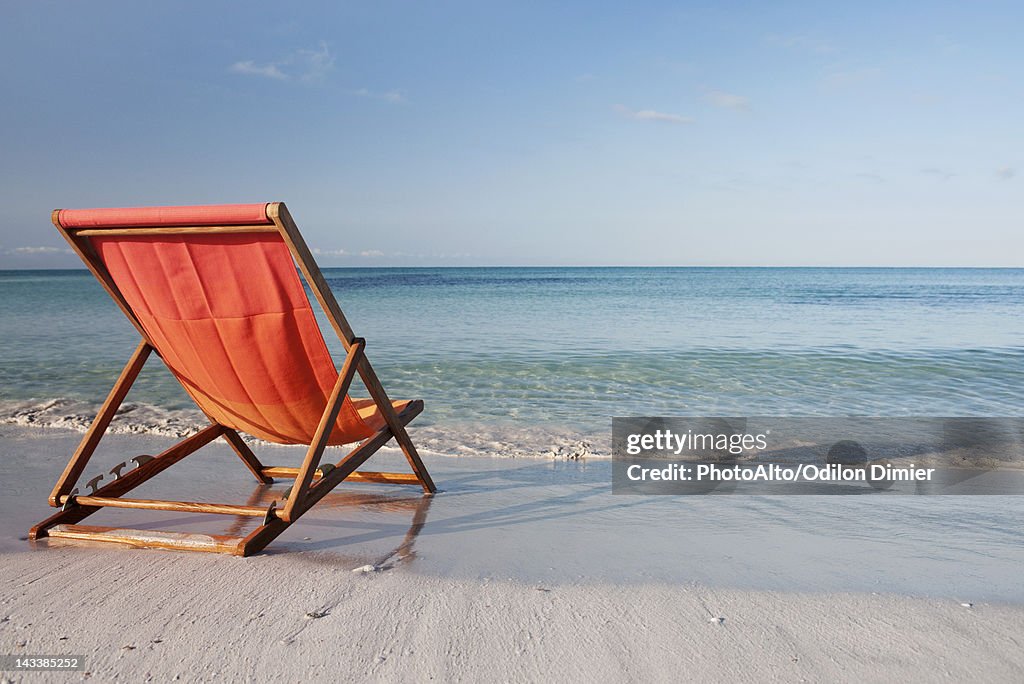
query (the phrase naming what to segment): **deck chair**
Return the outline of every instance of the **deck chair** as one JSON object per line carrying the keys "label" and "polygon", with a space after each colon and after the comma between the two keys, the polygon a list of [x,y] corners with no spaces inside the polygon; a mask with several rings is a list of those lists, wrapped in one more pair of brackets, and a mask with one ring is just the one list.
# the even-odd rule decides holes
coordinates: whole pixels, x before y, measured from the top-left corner
{"label": "deck chair", "polygon": [[[142,336],[140,341],[51,493],[48,503],[61,510],[31,529],[30,539],[50,537],[112,542],[139,546],[222,552],[245,556],[259,552],[342,481],[418,485],[429,495],[436,489],[404,426],[423,410],[423,401],[390,401],[365,354],[366,340],[356,337],[283,202],[264,204],[71,210],[54,210],[53,223]],[[133,382],[154,351],[209,420],[211,424],[156,456],[133,459],[139,466],[126,472],[122,463],[107,474],[113,479],[100,487],[96,477],[89,482],[93,491],[82,495],[75,486]],[[122,496],[217,438],[223,438],[260,483],[271,484],[274,477],[295,479],[280,506],[276,500],[267,507],[126,498]],[[80,521],[104,507],[209,513],[262,518],[262,523],[246,537],[174,533],[79,525]],[[309,445],[300,467],[264,466],[241,437],[242,432],[273,443]],[[356,470],[393,437],[409,462],[412,473],[369,472]],[[347,352],[339,372],[332,360],[298,274],[296,264]],[[320,463],[328,445],[358,444],[336,464]],[[348,391],[357,374],[371,398],[351,399]]]}

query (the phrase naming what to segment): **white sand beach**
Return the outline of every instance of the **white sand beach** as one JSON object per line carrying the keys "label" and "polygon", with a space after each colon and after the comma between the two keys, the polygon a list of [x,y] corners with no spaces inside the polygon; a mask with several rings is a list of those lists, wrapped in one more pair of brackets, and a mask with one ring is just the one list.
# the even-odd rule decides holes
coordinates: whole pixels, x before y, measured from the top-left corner
{"label": "white sand beach", "polygon": [[[85,673],[2,673],[10,681],[117,680],[454,681],[675,681],[684,680],[881,681],[1019,681],[1024,675],[1024,589],[1019,581],[1022,508],[1014,497],[636,497],[611,495],[608,462],[449,458],[425,453],[441,491],[428,499],[409,487],[343,485],[260,555],[248,558],[23,539],[29,526],[49,513],[45,495],[79,432],[0,427],[4,520],[0,545],[0,653],[85,655]],[[226,447],[212,445],[146,485],[149,494],[216,501],[262,503],[280,495],[287,483],[258,488]],[[105,510],[90,519],[153,529],[240,533],[243,524],[231,517]],[[158,449],[169,439],[117,434],[104,442],[96,464]],[[262,450],[264,461],[292,462],[299,452],[279,447]],[[389,452],[383,466],[400,468],[400,458]]]}
{"label": "white sand beach", "polygon": [[[244,559],[178,553],[63,548],[4,556],[0,640],[4,652],[84,654],[91,678],[102,681],[180,680],[185,681],[748,681],[1019,681],[1024,667],[1024,609],[987,603],[966,608],[953,601],[876,595],[763,592],[661,584],[630,586],[585,582],[546,586],[514,581],[461,580],[418,575],[398,568],[364,573],[295,553]],[[58,680],[87,677],[79,672]]]}

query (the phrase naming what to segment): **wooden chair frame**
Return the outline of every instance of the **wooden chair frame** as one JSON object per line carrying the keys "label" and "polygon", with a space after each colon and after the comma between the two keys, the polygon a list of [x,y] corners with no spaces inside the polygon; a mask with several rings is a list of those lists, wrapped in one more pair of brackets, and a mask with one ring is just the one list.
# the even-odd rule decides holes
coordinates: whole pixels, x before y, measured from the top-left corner
{"label": "wooden chair frame", "polygon": [[[356,337],[283,202],[268,204],[266,214],[272,224],[66,229],[59,221],[59,209],[52,212],[53,223],[138,331],[142,338],[50,494],[49,504],[62,510],[31,528],[30,539],[53,537],[122,543],[137,546],[220,552],[248,556],[259,552],[342,481],[420,485],[426,494],[434,494],[435,486],[404,426],[423,410],[423,402],[416,399],[397,412],[364,353],[366,340]],[[273,232],[279,233],[344,347],[347,354],[305,457],[299,467],[263,466],[235,430],[215,422],[147,461],[87,496],[74,494],[74,488],[122,402],[155,347],[87,238],[99,235],[206,234]],[[271,484],[276,477],[296,480],[282,509],[275,500],[268,508],[199,502],[129,499],[122,496],[219,437],[223,437],[260,483]],[[80,525],[76,523],[104,507],[210,513],[263,518],[262,524],[246,537],[162,532]],[[320,463],[343,401],[357,373],[386,423],[332,466]],[[394,437],[412,469],[412,473],[367,472],[355,470]]]}

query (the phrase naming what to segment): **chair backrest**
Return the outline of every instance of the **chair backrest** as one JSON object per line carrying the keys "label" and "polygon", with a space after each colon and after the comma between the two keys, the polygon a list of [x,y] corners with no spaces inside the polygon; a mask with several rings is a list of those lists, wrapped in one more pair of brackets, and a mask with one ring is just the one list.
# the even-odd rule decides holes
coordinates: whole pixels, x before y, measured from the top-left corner
{"label": "chair backrest", "polygon": [[[310,258],[298,252],[278,218],[278,203],[210,206],[67,210],[54,211],[54,222],[203,411],[216,422],[272,442],[308,444],[313,436],[338,375],[292,259]],[[350,399],[346,398],[331,437],[332,445],[358,441],[373,433],[360,417]]]}

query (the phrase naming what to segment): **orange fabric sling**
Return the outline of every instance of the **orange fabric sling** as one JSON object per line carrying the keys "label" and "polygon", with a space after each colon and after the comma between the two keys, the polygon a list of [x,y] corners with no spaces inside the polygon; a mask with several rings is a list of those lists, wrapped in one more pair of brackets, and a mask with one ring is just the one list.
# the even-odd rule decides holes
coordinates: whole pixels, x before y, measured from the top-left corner
{"label": "orange fabric sling", "polygon": [[[204,412],[219,423],[272,442],[309,445],[338,376],[287,246],[279,233],[264,233],[128,235],[94,236],[89,239],[164,362]],[[178,225],[228,225],[269,224],[263,204],[215,207],[79,210],[61,212],[59,219],[64,227],[128,227]],[[367,438],[384,424],[372,401],[346,398],[331,436],[330,444],[352,443]]]}

